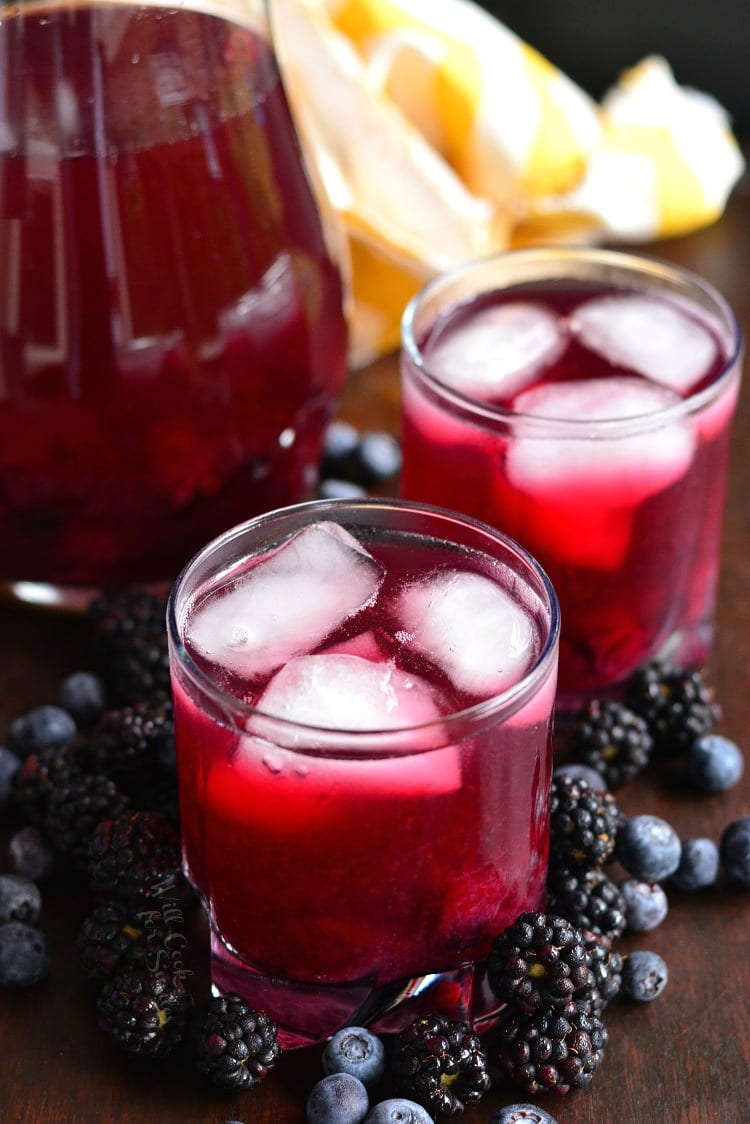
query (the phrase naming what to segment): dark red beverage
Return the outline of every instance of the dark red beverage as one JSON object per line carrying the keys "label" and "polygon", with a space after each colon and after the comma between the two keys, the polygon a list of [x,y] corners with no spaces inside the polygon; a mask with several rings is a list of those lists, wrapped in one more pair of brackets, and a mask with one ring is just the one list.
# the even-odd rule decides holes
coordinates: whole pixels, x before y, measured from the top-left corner
{"label": "dark red beverage", "polygon": [[512,274],[514,256],[532,265],[508,283],[501,258],[495,284],[445,302],[423,323],[404,353],[404,495],[458,509],[491,523],[524,544],[546,568],[561,602],[562,622],[559,689],[564,702],[615,689],[642,663],[659,655],[685,665],[700,664],[708,656],[717,576],[729,437],[739,375],[736,327],[725,309],[702,290],[639,268],[637,259],[605,254],[598,272],[596,254],[560,258],[553,251],[509,256],[506,272]]}
{"label": "dark red beverage", "polygon": [[[524,562],[485,532],[486,552],[403,530],[404,511],[362,507],[361,512],[335,507],[277,513],[270,526],[248,524],[198,556],[173,596],[170,627],[184,855],[190,875],[209,907],[213,931],[213,980],[221,989],[238,991],[273,1013],[292,1041],[318,1040],[367,1007],[370,1018],[382,1017],[398,989],[426,975],[446,976],[443,998],[425,981],[430,1001],[456,1014],[481,1016],[488,1008],[472,966],[485,958],[494,936],[524,910],[540,906],[545,889],[556,619],[544,589]],[[429,530],[463,531],[460,521],[430,516]]]}
{"label": "dark red beverage", "polygon": [[322,434],[345,374],[345,338],[339,277],[326,249],[273,55],[255,31],[189,10],[117,5],[81,8],[7,7],[0,23],[0,524],[3,580],[86,586],[171,578],[200,543],[241,518],[304,497],[314,484]]}

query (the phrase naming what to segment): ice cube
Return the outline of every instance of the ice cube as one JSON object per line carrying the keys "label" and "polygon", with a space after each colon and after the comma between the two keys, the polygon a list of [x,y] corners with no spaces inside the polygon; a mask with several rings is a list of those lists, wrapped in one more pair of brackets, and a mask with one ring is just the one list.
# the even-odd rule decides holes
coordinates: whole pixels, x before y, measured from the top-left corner
{"label": "ice cube", "polygon": [[676,305],[660,299],[638,294],[623,294],[598,297],[579,306],[570,317],[570,327],[587,347],[615,365],[629,369],[685,395],[707,374],[717,357],[717,344],[709,329]]}
{"label": "ice cube", "polygon": [[[426,682],[397,668],[391,661],[374,662],[354,654],[320,654],[292,659],[274,676],[257,701],[258,710],[290,722],[330,730],[375,731],[413,727],[436,721],[442,715],[435,693]],[[303,734],[293,744],[310,744]]]}
{"label": "ice cube", "polygon": [[265,675],[297,655],[311,651],[346,620],[374,601],[384,575],[383,568],[347,530],[332,522],[320,522],[299,531],[268,557],[254,566],[231,587],[199,608],[188,623],[190,644],[207,659],[236,674],[251,678]]}
{"label": "ice cube", "polygon": [[496,695],[517,683],[531,666],[538,650],[538,635],[530,615],[508,592],[495,582],[479,574],[455,569],[431,573],[405,587],[397,598],[395,610],[404,631],[398,634],[402,642],[424,655],[443,670],[457,689],[480,698]]}
{"label": "ice cube", "polygon": [[[516,411],[539,417],[574,421],[564,434],[522,427],[508,449],[506,466],[509,482],[532,501],[523,508],[532,549],[538,547],[558,561],[600,568],[614,568],[628,550],[637,505],[680,479],[691,464],[696,439],[688,420],[677,418],[663,425],[656,415],[681,400],[677,394],[668,388],[625,376],[541,385],[519,395],[514,404]],[[623,422],[621,435],[606,426],[586,426],[587,421],[598,423],[604,419]],[[627,432],[628,418],[644,418],[638,432]]]}
{"label": "ice cube", "polygon": [[545,368],[560,357],[567,344],[565,330],[555,315],[537,304],[520,302],[490,306],[473,312],[458,324],[449,324],[443,332],[438,331],[428,345],[426,359],[428,369],[447,384],[464,393],[487,401],[512,396],[531,384]]}

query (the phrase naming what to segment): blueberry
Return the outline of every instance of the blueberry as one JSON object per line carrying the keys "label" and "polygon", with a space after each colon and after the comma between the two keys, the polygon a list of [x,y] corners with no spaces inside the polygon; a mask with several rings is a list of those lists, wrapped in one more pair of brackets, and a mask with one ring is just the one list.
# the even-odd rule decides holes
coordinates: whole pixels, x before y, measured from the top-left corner
{"label": "blueberry", "polygon": [[532,1104],[515,1104],[503,1108],[491,1118],[489,1124],[557,1124],[557,1120],[544,1110]]}
{"label": "blueberry", "polygon": [[750,815],[746,815],[732,822],[727,826],[722,834],[719,845],[721,864],[729,881],[734,884],[743,888],[750,888]]}
{"label": "blueberry", "polygon": [[718,877],[720,861],[719,856],[719,848],[711,838],[700,837],[683,841],[680,864],[677,870],[670,878],[670,884],[680,890],[691,891],[708,887],[714,884]]}
{"label": "blueberry", "polygon": [[46,976],[49,970],[49,957],[46,938],[41,931],[26,924],[18,922],[9,922],[0,926],[0,987],[13,988],[28,987],[38,982]]}
{"label": "blueberry", "polygon": [[10,750],[4,746],[0,746],[0,807],[4,806],[9,799],[12,788],[12,782],[15,775],[22,763],[20,758]]}
{"label": "blueberry", "polygon": [[349,1074],[343,1073],[335,1073],[325,1077],[314,1086],[307,1100],[306,1111],[308,1124],[361,1124],[368,1112],[369,1100],[366,1088],[361,1081]]}
{"label": "blueberry", "polygon": [[621,883],[619,887],[625,902],[625,914],[627,927],[632,931],[639,932],[649,931],[657,927],[666,918],[668,911],[668,900],[665,892],[659,884],[631,878]]}
{"label": "blueberry", "polygon": [[664,880],[675,872],[679,864],[681,853],[681,845],[678,835],[666,821],[653,815],[639,815],[625,821],[618,831],[616,856],[629,874],[638,879],[653,882]]}
{"label": "blueberry", "polygon": [[326,1074],[347,1073],[357,1078],[368,1088],[378,1082],[385,1074],[385,1051],[382,1041],[365,1027],[346,1027],[337,1032],[326,1046],[322,1056],[323,1069]]}
{"label": "blueberry", "polygon": [[41,896],[36,885],[28,879],[15,874],[1,874],[0,879],[0,925],[11,921],[32,924],[37,920],[41,909]]}
{"label": "blueberry", "polygon": [[607,785],[601,774],[593,768],[587,765],[580,763],[569,763],[558,766],[554,771],[554,777],[567,776],[575,780],[585,780],[593,790],[600,793],[607,791]]}
{"label": "blueberry", "polygon": [[55,852],[47,840],[36,827],[29,825],[16,832],[11,838],[8,847],[10,862],[14,873],[36,882],[44,879],[53,871],[55,860]]}
{"label": "blueberry", "polygon": [[434,1124],[433,1119],[422,1106],[414,1102],[401,1098],[394,1098],[380,1102],[374,1107],[366,1118],[365,1124]]}
{"label": "blueberry", "polygon": [[643,949],[632,953],[625,958],[622,970],[622,993],[625,997],[641,1002],[648,1002],[658,997],[667,985],[668,975],[666,964],[658,954]]}
{"label": "blueberry", "polygon": [[321,480],[318,489],[318,495],[321,500],[336,499],[356,500],[366,498],[367,494],[366,490],[358,484],[345,480],[329,477]]}
{"label": "blueberry", "polygon": [[322,466],[323,475],[343,476],[348,477],[355,460],[360,440],[360,436],[358,430],[348,422],[337,420],[330,423],[325,431]]}
{"label": "blueberry", "polygon": [[60,687],[58,698],[59,705],[71,715],[77,723],[83,726],[91,725],[100,717],[106,706],[105,688],[102,679],[93,672],[77,671],[65,678]]}
{"label": "blueberry", "polygon": [[687,750],[685,757],[685,772],[690,783],[698,790],[711,793],[724,791],[734,786],[741,779],[744,769],[744,756],[739,747],[732,741],[720,735],[710,734],[696,739]]}
{"label": "blueberry", "polygon": [[56,706],[46,705],[34,709],[18,718],[12,723],[7,736],[8,748],[20,756],[25,757],[46,747],[68,745],[73,739],[77,731],[75,720],[66,710]]}
{"label": "blueberry", "polygon": [[394,436],[386,432],[370,431],[362,434],[357,451],[357,457],[360,466],[362,478],[365,483],[374,484],[394,478],[401,471],[402,459],[400,444]]}

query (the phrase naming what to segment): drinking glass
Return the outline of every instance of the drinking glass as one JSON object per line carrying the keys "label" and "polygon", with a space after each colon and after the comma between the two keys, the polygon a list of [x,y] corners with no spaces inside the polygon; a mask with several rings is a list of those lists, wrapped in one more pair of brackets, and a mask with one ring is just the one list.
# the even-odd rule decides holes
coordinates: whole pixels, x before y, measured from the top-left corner
{"label": "drinking glass", "polygon": [[237,992],[272,1015],[287,1046],[319,1041],[345,1024],[368,1023],[387,1030],[402,1026],[419,1010],[442,1012],[481,1023],[496,1007],[480,970],[493,938],[525,910],[539,908],[544,898],[548,849],[552,711],[555,692],[559,620],[554,591],[533,558],[505,536],[458,514],[396,501],[320,501],[276,511],[235,528],[208,545],[189,563],[172,590],[168,613],[184,863],[211,916],[212,980],[217,990]]}
{"label": "drinking glass", "polygon": [[734,314],[713,287],[690,273],[641,256],[604,251],[550,248],[514,252],[470,264],[429,284],[410,304],[402,321],[403,494],[411,499],[445,505],[486,521],[520,541],[545,567],[559,596],[562,618],[558,703],[569,708],[594,695],[618,694],[630,675],[645,662],[658,657],[688,668],[705,663],[711,647],[731,423],[739,390],[742,340]]}
{"label": "drinking glass", "polygon": [[0,582],[7,593],[32,601],[74,604],[88,587],[172,581],[186,560],[206,539],[245,517],[311,494],[323,436],[345,374],[345,334],[338,269],[329,254],[286,102],[261,0],[210,4],[35,2],[0,7]]}

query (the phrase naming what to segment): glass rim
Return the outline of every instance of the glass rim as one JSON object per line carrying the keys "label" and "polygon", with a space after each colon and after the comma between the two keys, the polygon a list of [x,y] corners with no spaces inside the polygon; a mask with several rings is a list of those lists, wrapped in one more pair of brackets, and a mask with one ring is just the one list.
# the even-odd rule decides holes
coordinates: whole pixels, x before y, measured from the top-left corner
{"label": "glass rim", "polygon": [[[553,585],[539,562],[518,542],[490,525],[448,509],[398,498],[365,498],[357,500],[339,499],[309,501],[275,509],[230,528],[209,542],[188,561],[172,585],[167,604],[167,629],[172,655],[193,686],[217,704],[223,714],[232,713],[232,727],[247,735],[260,737],[289,751],[309,756],[331,756],[352,746],[351,758],[363,757],[362,744],[367,751],[390,756],[410,756],[432,751],[451,744],[450,736],[435,745],[405,747],[394,744],[407,735],[442,730],[448,732],[457,726],[481,727],[508,719],[544,685],[556,659],[560,632],[560,607]],[[529,584],[529,570],[539,582],[535,592],[546,598],[549,621],[547,633],[532,665],[511,687],[475,704],[428,721],[402,727],[379,729],[344,729],[309,725],[266,713],[225,690],[193,660],[183,641],[181,629],[185,614],[178,611],[186,583],[219,549],[257,529],[287,526],[287,531],[300,529],[312,520],[303,520],[307,514],[332,515],[349,512],[386,512],[394,510],[460,525],[491,540],[516,557],[528,572],[521,577]],[[319,736],[326,744],[320,747],[273,742],[271,735],[273,730],[296,731],[307,737]],[[236,718],[257,719],[269,734],[261,734],[248,727],[239,727]],[[291,529],[289,521],[302,516],[303,521]],[[232,565],[246,555],[238,553]]]}
{"label": "glass rim", "polygon": [[[422,380],[440,399],[487,423],[522,423],[528,434],[580,437],[585,433],[602,437],[625,436],[659,428],[685,415],[697,412],[719,397],[738,371],[744,345],[743,333],[735,312],[717,288],[695,272],[657,258],[630,252],[592,248],[548,246],[509,250],[470,260],[433,278],[406,305],[401,321],[401,345],[412,366],[408,374]],[[552,280],[573,276],[566,267],[575,264],[613,270],[681,286],[684,298],[696,293],[709,300],[724,320],[722,327],[728,329],[728,355],[720,370],[707,386],[658,410],[623,418],[551,418],[489,403],[453,387],[429,369],[415,335],[415,321],[423,304],[443,288],[494,264],[512,266],[552,261],[563,267],[557,275],[550,271],[546,276]],[[476,288],[476,294],[544,278],[541,274],[535,277],[509,276],[492,287]]]}

